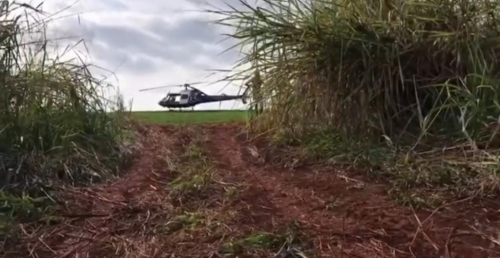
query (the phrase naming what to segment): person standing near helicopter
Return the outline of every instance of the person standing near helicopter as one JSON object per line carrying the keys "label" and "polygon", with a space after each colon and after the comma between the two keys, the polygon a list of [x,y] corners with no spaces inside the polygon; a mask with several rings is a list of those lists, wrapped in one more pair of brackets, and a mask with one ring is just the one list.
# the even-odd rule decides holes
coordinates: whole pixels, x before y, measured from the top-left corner
{"label": "person standing near helicopter", "polygon": [[262,81],[259,70],[257,69],[256,69],[253,76],[250,79],[247,83],[245,83],[246,86],[251,88],[254,101],[253,102],[253,108],[256,112],[257,116],[263,112],[263,102],[261,93],[261,89]]}

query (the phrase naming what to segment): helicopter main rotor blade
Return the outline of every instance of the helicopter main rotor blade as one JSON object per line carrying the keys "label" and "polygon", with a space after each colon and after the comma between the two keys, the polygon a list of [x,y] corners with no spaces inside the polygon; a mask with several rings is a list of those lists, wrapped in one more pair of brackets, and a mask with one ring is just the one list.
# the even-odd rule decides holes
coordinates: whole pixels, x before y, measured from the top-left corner
{"label": "helicopter main rotor blade", "polygon": [[186,85],[186,87],[196,90],[202,93],[208,95],[206,93],[197,88],[193,87],[189,85]]}
{"label": "helicopter main rotor blade", "polygon": [[163,86],[148,88],[143,89],[139,90],[140,92],[144,91],[148,91],[151,90],[164,88],[171,87],[183,87],[187,84],[188,86],[190,85],[194,85],[204,83],[202,82],[194,82],[194,83],[179,84]]}
{"label": "helicopter main rotor blade", "polygon": [[[160,86],[158,87],[147,88],[139,90],[140,92],[144,91],[148,91],[151,90],[164,88],[171,87],[176,87],[177,86]],[[177,85],[178,88],[179,85]]]}
{"label": "helicopter main rotor blade", "polygon": [[185,84],[191,85],[195,85],[203,83],[204,82],[195,82],[193,83],[187,83]]}

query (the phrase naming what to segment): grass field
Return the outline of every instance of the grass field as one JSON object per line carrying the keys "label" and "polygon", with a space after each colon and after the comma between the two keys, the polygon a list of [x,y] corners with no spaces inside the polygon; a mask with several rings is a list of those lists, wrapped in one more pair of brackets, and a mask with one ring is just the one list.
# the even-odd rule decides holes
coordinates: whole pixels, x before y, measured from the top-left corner
{"label": "grass field", "polygon": [[213,123],[233,122],[244,121],[246,120],[249,114],[247,110],[215,110],[213,111],[209,110],[207,111],[184,111],[180,112],[176,111],[175,112],[163,111],[148,111],[132,112],[132,116],[136,119],[142,122],[158,124],[190,124]]}

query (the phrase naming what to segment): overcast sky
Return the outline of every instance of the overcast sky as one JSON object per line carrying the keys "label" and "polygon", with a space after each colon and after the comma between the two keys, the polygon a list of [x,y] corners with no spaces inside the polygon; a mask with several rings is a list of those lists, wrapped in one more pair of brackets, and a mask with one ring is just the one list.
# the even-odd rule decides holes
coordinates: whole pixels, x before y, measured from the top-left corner
{"label": "overcast sky", "polygon": [[[43,3],[43,10],[50,13],[58,12],[57,19],[48,26],[51,38],[73,37],[73,40],[84,39],[89,50],[90,61],[113,72],[118,81],[113,78],[112,83],[118,85],[126,101],[133,99],[133,110],[161,110],[157,103],[169,90],[176,91],[182,88],[173,88],[140,93],[138,89],[173,84],[181,84],[185,82],[202,81],[211,82],[221,77],[205,77],[212,74],[205,69],[230,69],[240,57],[237,50],[218,55],[236,42],[226,40],[226,36],[220,35],[228,30],[213,23],[215,17],[200,11],[209,7],[205,0],[81,0],[50,0]],[[198,85],[201,90],[209,94],[236,94],[239,90],[238,86],[227,86],[224,83],[210,86]],[[241,101],[228,101],[221,104],[220,109],[242,108]],[[219,103],[199,105],[196,109],[219,109]],[[208,0],[211,5],[221,6],[223,0]],[[238,0],[224,0],[232,5],[242,7]],[[70,42],[58,40],[59,47],[64,47]],[[106,73],[103,69],[100,73]]]}

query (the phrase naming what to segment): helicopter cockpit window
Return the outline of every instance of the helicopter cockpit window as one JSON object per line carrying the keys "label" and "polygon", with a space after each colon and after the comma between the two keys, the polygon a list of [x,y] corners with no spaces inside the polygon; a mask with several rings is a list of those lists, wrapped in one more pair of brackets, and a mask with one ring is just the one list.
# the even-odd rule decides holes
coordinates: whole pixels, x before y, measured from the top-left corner
{"label": "helicopter cockpit window", "polygon": [[175,96],[168,96],[166,97],[162,100],[170,102],[175,100]]}

